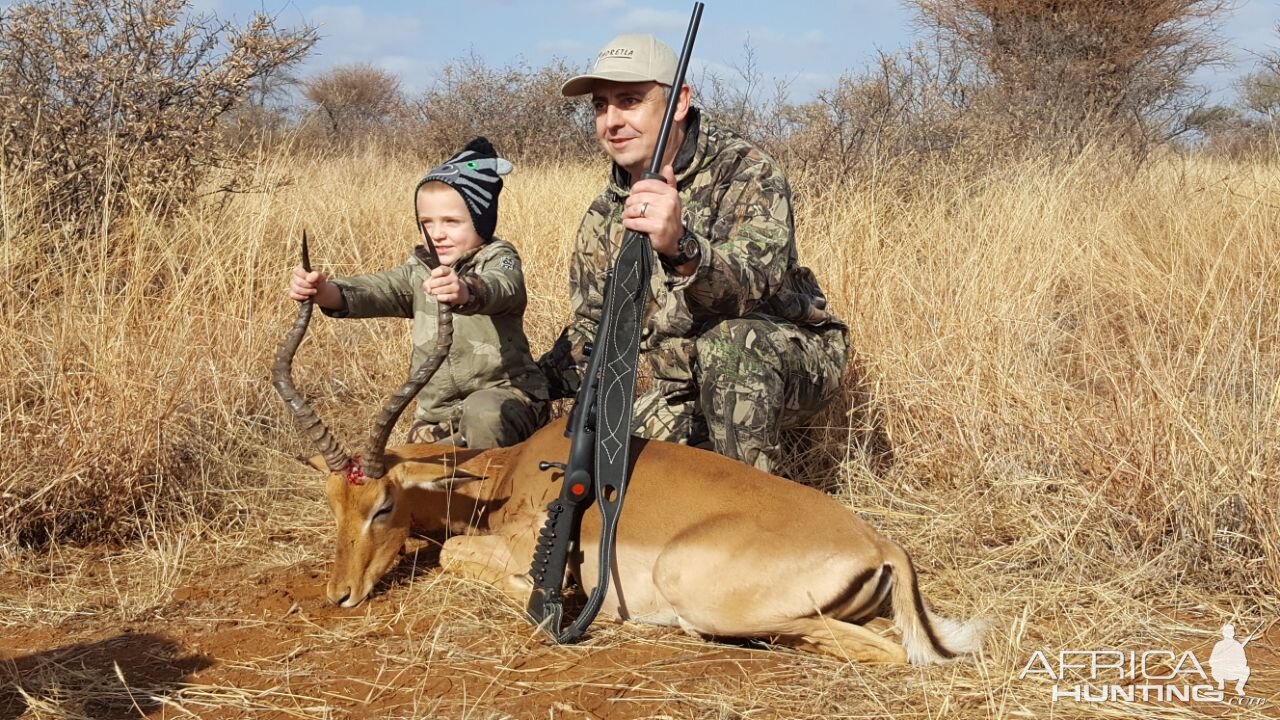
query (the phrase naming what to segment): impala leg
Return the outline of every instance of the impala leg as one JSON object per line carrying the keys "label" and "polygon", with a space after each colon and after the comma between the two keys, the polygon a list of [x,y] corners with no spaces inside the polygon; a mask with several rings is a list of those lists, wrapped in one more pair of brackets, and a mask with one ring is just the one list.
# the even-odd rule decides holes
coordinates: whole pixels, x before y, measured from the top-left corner
{"label": "impala leg", "polygon": [[532,548],[521,551],[524,544],[502,535],[485,535],[481,536],[455,536],[446,541],[441,552],[441,565],[446,571],[456,575],[472,578],[491,584],[513,599],[521,603],[527,601],[532,586],[527,576],[532,555]]}
{"label": "impala leg", "polygon": [[863,542],[850,542],[845,547],[798,551],[794,539],[785,533],[757,527],[751,533],[742,530],[756,523],[748,516],[728,514],[704,521],[671,540],[656,559],[653,573],[654,585],[673,610],[681,627],[710,637],[773,638],[781,644],[805,648],[850,661],[904,663],[908,659],[904,648],[867,628],[834,618],[875,605],[884,561],[873,536],[868,534]]}
{"label": "impala leg", "polygon": [[908,661],[905,648],[865,627],[829,618],[814,618],[800,618],[784,623],[785,627],[780,629],[777,642],[782,645],[812,650],[851,662],[904,664]]}
{"label": "impala leg", "polygon": [[[799,618],[781,622],[768,629],[762,627],[754,630],[728,634],[739,637],[769,638],[776,644],[825,654],[848,662],[869,663],[905,664],[908,660],[905,648],[865,627],[825,617],[812,618]],[[679,622],[680,627],[688,634],[695,636],[716,635],[705,631],[682,618]]]}

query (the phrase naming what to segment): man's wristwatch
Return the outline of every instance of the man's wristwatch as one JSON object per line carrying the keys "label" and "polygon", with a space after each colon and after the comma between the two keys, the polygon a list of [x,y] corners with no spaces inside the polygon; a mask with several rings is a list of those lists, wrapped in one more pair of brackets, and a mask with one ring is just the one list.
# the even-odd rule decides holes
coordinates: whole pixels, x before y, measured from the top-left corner
{"label": "man's wristwatch", "polygon": [[700,259],[701,255],[701,249],[696,237],[686,230],[679,239],[676,256],[670,257],[659,255],[662,262],[669,267],[674,268],[680,267],[690,262]]}

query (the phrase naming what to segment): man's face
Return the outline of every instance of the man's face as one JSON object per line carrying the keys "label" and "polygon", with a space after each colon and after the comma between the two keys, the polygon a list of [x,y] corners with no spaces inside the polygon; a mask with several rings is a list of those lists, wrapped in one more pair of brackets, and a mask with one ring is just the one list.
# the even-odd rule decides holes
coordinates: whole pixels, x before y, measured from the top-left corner
{"label": "man's face", "polygon": [[483,238],[477,233],[464,201],[457,191],[442,183],[431,181],[418,190],[417,205],[420,224],[435,245],[441,264],[451,267],[461,256],[483,244]]}
{"label": "man's face", "polygon": [[[647,169],[656,148],[666,102],[663,86],[655,82],[629,83],[602,80],[595,83],[592,94],[597,139],[608,155],[635,178]],[[683,121],[688,109],[687,92],[682,92],[675,119],[677,123]],[[668,152],[673,154],[676,149],[669,146]]]}

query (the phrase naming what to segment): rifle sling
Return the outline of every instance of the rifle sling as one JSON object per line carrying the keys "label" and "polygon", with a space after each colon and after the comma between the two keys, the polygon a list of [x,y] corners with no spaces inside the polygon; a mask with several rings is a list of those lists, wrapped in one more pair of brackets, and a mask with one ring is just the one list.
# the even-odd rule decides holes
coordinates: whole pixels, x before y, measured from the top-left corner
{"label": "rifle sling", "polygon": [[[607,286],[602,316],[589,370],[579,394],[577,410],[584,415],[574,429],[574,440],[559,499],[548,505],[548,517],[539,537],[531,570],[535,587],[526,609],[532,620],[560,643],[574,642],[582,636],[598,612],[607,593],[617,526],[630,472],[630,449],[635,385],[642,323],[654,255],[647,236],[627,232]],[[570,553],[576,547],[583,512],[593,499],[599,502],[602,519],[597,584],[584,608],[568,628],[561,632],[563,613],[562,587]]]}
{"label": "rifle sling", "polygon": [[[610,276],[606,278],[602,315],[597,328],[596,343],[568,426],[572,438],[568,464],[542,462],[543,469],[555,466],[565,470],[559,498],[549,504],[547,521],[540,533],[530,573],[535,584],[526,609],[531,620],[560,643],[572,642],[581,637],[597,614],[607,593],[619,517],[629,477],[632,415],[641,330],[654,255],[648,236],[627,230]],[[564,576],[571,550],[577,545],[582,514],[594,497],[599,502],[602,520],[597,584],[583,609],[567,630],[562,631]],[[676,70],[656,146],[648,172],[642,173],[642,180],[663,179],[659,172],[671,131],[704,4],[696,1]]]}

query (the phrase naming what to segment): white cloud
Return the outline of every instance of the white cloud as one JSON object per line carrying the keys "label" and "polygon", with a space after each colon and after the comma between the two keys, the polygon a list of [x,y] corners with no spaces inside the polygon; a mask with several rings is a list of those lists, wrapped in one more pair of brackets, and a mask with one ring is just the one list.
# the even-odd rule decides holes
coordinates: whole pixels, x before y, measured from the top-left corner
{"label": "white cloud", "polygon": [[397,75],[400,79],[403,89],[411,93],[426,89],[441,71],[441,65],[416,56],[398,55],[386,55],[371,59],[371,64]]}
{"label": "white cloud", "polygon": [[398,75],[406,92],[417,92],[429,85],[438,67],[425,59],[426,53],[414,53],[413,48],[430,41],[420,19],[414,16],[371,12],[358,5],[324,5],[311,10],[307,20],[316,26],[321,39],[303,67],[303,74],[316,73],[338,65],[366,63]]}
{"label": "white cloud", "polygon": [[651,33],[656,35],[673,34],[679,34],[683,37],[683,31],[688,27],[689,17],[684,11],[668,11],[645,7],[638,7],[629,10],[613,23],[615,30],[620,33]]}
{"label": "white cloud", "polygon": [[536,47],[537,52],[549,54],[566,58],[571,62],[575,62],[581,58],[589,58],[599,49],[587,43],[575,40],[560,39],[539,42]]}
{"label": "white cloud", "polygon": [[312,11],[310,20],[316,24],[322,36],[348,47],[385,47],[392,44],[410,45],[415,42],[427,42],[419,17],[409,15],[381,14],[369,14],[360,5],[343,5],[339,6],[319,6]]}

